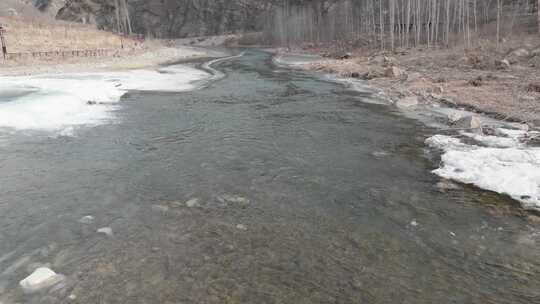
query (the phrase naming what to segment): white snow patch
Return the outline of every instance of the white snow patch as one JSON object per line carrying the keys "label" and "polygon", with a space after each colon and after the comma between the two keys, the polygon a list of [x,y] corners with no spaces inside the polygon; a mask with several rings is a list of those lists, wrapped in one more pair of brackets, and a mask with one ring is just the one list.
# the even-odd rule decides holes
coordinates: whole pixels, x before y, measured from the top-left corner
{"label": "white snow patch", "polygon": [[490,147],[505,148],[520,146],[521,144],[517,137],[512,137],[488,136],[475,133],[465,132],[461,132],[461,134],[474,140],[485,145]]}
{"label": "white snow patch", "polygon": [[289,66],[296,67],[316,62],[322,59],[320,56],[315,55],[303,54],[287,53],[283,53],[277,55],[273,57],[273,62],[278,65],[285,66]]}
{"label": "white snow patch", "polygon": [[[477,135],[474,139],[489,146],[483,147],[475,145],[468,145],[453,137],[442,135],[436,135],[427,139],[426,143],[432,147],[444,150],[441,167],[432,172],[444,178],[451,179],[468,184],[473,184],[481,188],[508,195],[522,203],[525,208],[540,210],[540,148],[529,147],[519,144],[511,145],[506,140],[499,141],[487,136]],[[500,147],[502,142],[505,147]]]}
{"label": "white snow patch", "polygon": [[83,125],[92,126],[110,122],[115,118],[113,111],[117,109],[115,105],[126,92],[130,90],[178,92],[189,90],[194,88],[193,82],[209,77],[209,73],[180,64],[156,70],[137,70],[117,72],[88,73],[9,77],[0,77],[0,128],[6,128],[18,130],[34,130],[55,131],[62,135],[71,135],[74,127]]}

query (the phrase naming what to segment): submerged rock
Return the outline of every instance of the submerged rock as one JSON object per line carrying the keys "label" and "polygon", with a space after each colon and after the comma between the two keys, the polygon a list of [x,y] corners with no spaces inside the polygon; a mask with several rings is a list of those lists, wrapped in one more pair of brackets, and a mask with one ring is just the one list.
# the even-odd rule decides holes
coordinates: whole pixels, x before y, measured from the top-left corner
{"label": "submerged rock", "polygon": [[371,153],[371,155],[377,158],[381,158],[386,157],[390,155],[390,153],[386,151],[375,151]]}
{"label": "submerged rock", "polygon": [[464,116],[460,113],[456,112],[452,112],[447,115],[448,122],[451,124],[453,124],[460,120]]}
{"label": "submerged rock", "polygon": [[98,228],[97,233],[100,233],[110,237],[114,236],[113,235],[113,233],[112,228],[108,227],[104,227],[99,229]]}
{"label": "submerged rock", "polygon": [[40,291],[51,287],[63,281],[64,280],[64,276],[56,273],[52,270],[46,267],[42,267],[37,269],[29,276],[23,280],[19,283],[25,293],[32,293]]}
{"label": "submerged rock", "polygon": [[398,100],[395,104],[396,106],[402,108],[406,108],[416,106],[419,104],[418,98],[415,96],[409,96]]}
{"label": "submerged rock", "polygon": [[80,219],[79,220],[80,223],[85,224],[92,224],[94,222],[95,218],[92,216],[89,215],[85,216]]}
{"label": "submerged rock", "polygon": [[236,228],[239,230],[247,231],[248,230],[247,226],[242,224],[238,224],[237,226],[236,224]]}
{"label": "submerged rock", "polygon": [[461,118],[453,123],[453,126],[457,128],[470,129],[480,129],[482,126],[482,121],[479,116],[469,115],[471,116],[466,116]]}
{"label": "submerged rock", "polygon": [[459,190],[460,188],[458,185],[453,182],[449,180],[442,180],[436,184],[437,189],[441,192],[444,192],[452,190]]}
{"label": "submerged rock", "polygon": [[191,208],[195,207],[199,207],[200,205],[200,200],[197,198],[193,198],[189,200],[185,203],[186,207]]}
{"label": "submerged rock", "polygon": [[151,210],[157,213],[167,213],[169,211],[169,207],[168,206],[160,205],[152,205]]}
{"label": "submerged rock", "polygon": [[250,204],[250,200],[244,197],[236,195],[231,195],[225,194],[217,197],[217,200],[222,203],[226,204],[227,203],[236,204],[240,205],[245,206]]}

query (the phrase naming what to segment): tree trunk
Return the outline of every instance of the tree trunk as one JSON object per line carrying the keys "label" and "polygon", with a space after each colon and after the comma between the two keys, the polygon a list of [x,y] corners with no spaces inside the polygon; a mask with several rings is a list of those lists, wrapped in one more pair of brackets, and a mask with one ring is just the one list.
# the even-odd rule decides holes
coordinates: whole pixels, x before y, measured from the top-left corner
{"label": "tree trunk", "polygon": [[501,0],[497,0],[497,32],[496,36],[497,42],[496,40],[497,49],[499,49],[500,37],[500,31],[501,7]]}
{"label": "tree trunk", "polygon": [[537,8],[538,20],[538,31],[540,35],[540,0],[538,0]]}

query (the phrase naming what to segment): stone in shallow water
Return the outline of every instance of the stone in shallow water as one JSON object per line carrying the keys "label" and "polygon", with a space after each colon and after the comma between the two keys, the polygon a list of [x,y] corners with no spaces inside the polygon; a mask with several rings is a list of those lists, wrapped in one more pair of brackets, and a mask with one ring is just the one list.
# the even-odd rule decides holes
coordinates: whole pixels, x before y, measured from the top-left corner
{"label": "stone in shallow water", "polygon": [[248,229],[246,225],[241,224],[237,224],[239,225],[236,225],[236,228],[240,230],[247,231],[247,229]]}
{"label": "stone in shallow water", "polygon": [[396,106],[400,108],[407,108],[417,106],[419,103],[418,98],[415,96],[409,96],[398,100],[395,104]]}
{"label": "stone in shallow water", "polygon": [[105,234],[104,235],[111,237],[113,236],[113,232],[111,228],[109,227],[104,227],[99,229],[98,228],[97,233]]}
{"label": "stone in shallow water", "polygon": [[229,203],[241,205],[245,206],[250,204],[250,200],[244,197],[243,197],[236,195],[231,195],[225,194],[217,197],[217,200],[222,203]]}
{"label": "stone in shallow water", "polygon": [[471,116],[466,116],[458,120],[453,123],[453,127],[467,129],[477,129],[481,128],[483,123],[480,117],[473,115],[469,115]]}
{"label": "stone in shallow water", "polygon": [[198,207],[200,205],[199,200],[198,198],[193,198],[189,200],[184,204],[189,208]]}
{"label": "stone in shallow water", "polygon": [[436,188],[437,187],[439,191],[444,192],[452,190],[459,190],[460,188],[458,185],[453,182],[449,180],[442,180],[436,184]]}
{"label": "stone in shallow water", "polygon": [[94,221],[94,217],[89,215],[85,216],[80,219],[79,220],[80,223],[85,224],[92,224]]}
{"label": "stone in shallow water", "polygon": [[41,290],[49,288],[63,281],[65,276],[57,274],[52,270],[45,267],[41,267],[36,269],[32,274],[20,282],[20,285],[25,293],[32,293],[37,292]]}
{"label": "stone in shallow water", "polygon": [[377,158],[381,158],[386,157],[390,155],[390,153],[386,151],[374,151],[376,152],[372,152],[371,155]]}
{"label": "stone in shallow water", "polygon": [[151,207],[152,211],[153,211],[157,213],[161,213],[165,214],[165,213],[169,212],[169,208],[168,206],[160,205],[154,205]]}

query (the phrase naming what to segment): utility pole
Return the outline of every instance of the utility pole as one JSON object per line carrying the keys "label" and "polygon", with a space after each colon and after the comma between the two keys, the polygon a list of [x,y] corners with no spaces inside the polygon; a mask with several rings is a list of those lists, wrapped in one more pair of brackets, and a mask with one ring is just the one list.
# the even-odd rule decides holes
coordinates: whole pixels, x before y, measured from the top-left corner
{"label": "utility pole", "polygon": [[0,24],[0,40],[2,49],[3,59],[6,60],[7,58],[7,49],[6,42],[4,37],[5,29]]}

